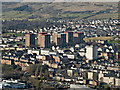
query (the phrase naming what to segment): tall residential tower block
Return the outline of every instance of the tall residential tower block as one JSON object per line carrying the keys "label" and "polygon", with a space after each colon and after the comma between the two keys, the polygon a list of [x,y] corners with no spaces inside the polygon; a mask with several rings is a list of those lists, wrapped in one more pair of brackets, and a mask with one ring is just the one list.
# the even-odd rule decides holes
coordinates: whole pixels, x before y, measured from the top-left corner
{"label": "tall residential tower block", "polygon": [[72,31],[68,31],[63,33],[67,34],[66,35],[66,43],[69,45],[73,45],[73,38],[74,40],[73,36],[73,32]]}
{"label": "tall residential tower block", "polygon": [[94,60],[98,59],[98,55],[97,46],[93,45],[89,46],[84,47],[86,48],[86,58],[89,60]]}
{"label": "tall residential tower block", "polygon": [[46,48],[50,48],[50,35],[45,32],[41,33],[39,33],[38,36],[38,45],[41,47]]}
{"label": "tall residential tower block", "polygon": [[31,33],[27,34],[25,36],[25,45],[26,47],[35,46],[35,34]]}
{"label": "tall residential tower block", "polygon": [[59,33],[59,34],[56,32],[54,32],[53,36],[53,40],[55,44],[61,47],[65,47],[66,45],[66,34],[64,33]]}
{"label": "tall residential tower block", "polygon": [[82,32],[76,32],[72,35],[74,36],[74,41],[73,39],[74,44],[79,44],[84,42],[83,37],[84,39],[84,33]]}

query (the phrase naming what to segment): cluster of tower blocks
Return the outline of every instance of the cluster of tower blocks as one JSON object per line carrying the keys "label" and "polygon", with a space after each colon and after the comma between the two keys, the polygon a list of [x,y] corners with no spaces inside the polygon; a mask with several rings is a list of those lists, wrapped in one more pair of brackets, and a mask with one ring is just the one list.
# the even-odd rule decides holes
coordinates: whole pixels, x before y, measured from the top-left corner
{"label": "cluster of tower blocks", "polygon": [[[58,33],[59,32],[54,32],[53,35],[47,34],[46,32],[38,33],[38,45],[41,47],[46,48],[50,48],[51,44],[52,43],[53,43],[57,46],[62,47],[71,46],[82,43],[84,42],[83,37],[84,39],[84,33],[83,32],[79,32],[67,31],[68,32],[64,32]],[[35,34],[31,33],[27,34],[25,36],[25,45],[26,47],[35,46]]]}

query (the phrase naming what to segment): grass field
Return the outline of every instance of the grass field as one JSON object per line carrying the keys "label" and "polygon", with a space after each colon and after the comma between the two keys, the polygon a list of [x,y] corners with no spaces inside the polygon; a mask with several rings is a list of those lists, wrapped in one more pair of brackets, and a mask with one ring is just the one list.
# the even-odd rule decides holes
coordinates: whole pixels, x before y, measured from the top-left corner
{"label": "grass field", "polygon": [[24,36],[24,34],[20,33],[3,33],[5,34],[18,36]]}
{"label": "grass field", "polygon": [[84,38],[84,41],[88,42],[90,40],[113,40],[114,38],[114,36],[102,37],[104,36],[100,37],[94,37],[88,38]]}

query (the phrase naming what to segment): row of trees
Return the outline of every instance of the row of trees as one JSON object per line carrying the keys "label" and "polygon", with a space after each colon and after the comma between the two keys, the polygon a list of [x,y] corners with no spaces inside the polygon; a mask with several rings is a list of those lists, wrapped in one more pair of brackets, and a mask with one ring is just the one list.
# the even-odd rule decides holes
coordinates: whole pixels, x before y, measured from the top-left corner
{"label": "row of trees", "polygon": [[24,74],[23,71],[22,71],[20,66],[12,65],[7,65],[3,64],[2,67],[2,75],[3,73],[2,77],[8,79],[12,78],[15,79],[20,79],[23,75]]}
{"label": "row of trees", "polygon": [[44,65],[43,67],[41,63],[39,64],[34,65],[34,64],[29,66],[27,70],[30,75],[34,75],[36,77],[40,76],[40,78],[44,78],[43,77],[46,79],[49,79],[49,75],[48,71],[47,66]]}
{"label": "row of trees", "polygon": [[[20,66],[14,65],[9,65],[3,64],[2,67],[2,77],[6,79],[12,79],[10,78],[16,79],[20,79],[27,82],[27,87],[30,88],[32,86],[34,86],[34,88],[46,88],[50,86],[41,81],[42,80],[48,79],[49,78],[48,69],[47,71],[47,66],[42,67],[42,64],[30,65],[27,70],[30,76],[33,75],[35,75],[35,78],[29,77],[26,75],[25,76],[25,72],[23,72]],[[40,75],[40,78],[37,77]]]}
{"label": "row of trees", "polygon": [[7,32],[4,30],[20,30],[21,28],[21,30],[25,29],[29,29],[29,30],[33,29],[37,29],[51,26],[56,25],[61,25],[59,23],[53,22],[47,22],[46,20],[42,21],[35,21],[21,20],[12,20],[10,21],[6,21],[2,23],[4,25],[2,26],[3,32]]}

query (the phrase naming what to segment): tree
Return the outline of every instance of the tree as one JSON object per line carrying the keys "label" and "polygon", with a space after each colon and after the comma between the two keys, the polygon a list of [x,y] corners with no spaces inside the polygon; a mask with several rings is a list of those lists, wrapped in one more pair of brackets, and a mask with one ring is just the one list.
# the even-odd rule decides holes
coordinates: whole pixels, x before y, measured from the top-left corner
{"label": "tree", "polygon": [[36,65],[30,65],[27,70],[27,71],[30,73],[28,74],[35,75]]}
{"label": "tree", "polygon": [[12,78],[17,79],[21,79],[19,78],[23,76],[23,73],[19,67],[20,66],[10,65],[12,66],[8,65],[2,65],[2,69],[3,73],[2,71],[3,76],[1,77],[8,79]]}
{"label": "tree", "polygon": [[48,73],[48,70],[46,68],[44,76],[47,80],[49,75]]}
{"label": "tree", "polygon": [[42,72],[43,68],[42,70],[42,65],[41,63],[40,71],[39,75],[40,75],[41,78],[42,76]]}
{"label": "tree", "polygon": [[37,66],[35,73],[36,78],[39,74],[39,68]]}

